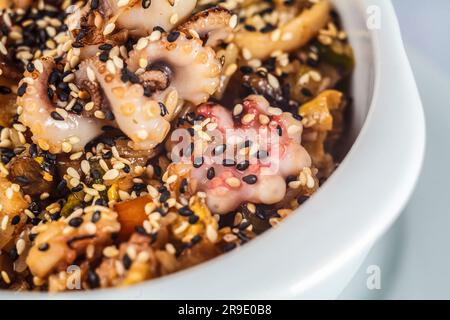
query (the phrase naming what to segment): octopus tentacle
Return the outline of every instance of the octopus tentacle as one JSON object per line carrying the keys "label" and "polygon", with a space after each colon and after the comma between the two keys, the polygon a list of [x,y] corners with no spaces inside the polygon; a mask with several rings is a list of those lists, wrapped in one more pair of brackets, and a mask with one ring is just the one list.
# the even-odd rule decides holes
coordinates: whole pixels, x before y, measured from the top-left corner
{"label": "octopus tentacle", "polygon": [[56,66],[52,58],[41,58],[43,68],[42,73],[36,70],[31,73],[26,71],[22,83],[26,83],[26,90],[24,94],[18,97],[17,103],[22,109],[19,119],[22,123],[30,128],[33,134],[32,138],[42,149],[47,150],[53,153],[58,153],[65,149],[62,147],[64,143],[69,144],[71,151],[81,150],[87,143],[101,133],[102,121],[97,119],[87,118],[68,112],[62,111],[63,115],[60,113],[55,117],[55,106],[48,96],[48,90],[49,76]]}
{"label": "octopus tentacle", "polygon": [[230,11],[221,7],[213,7],[197,13],[188,20],[179,26],[177,29],[188,34],[193,29],[200,37],[200,38],[205,40],[205,45],[214,47],[227,39],[232,33],[234,28],[237,23],[237,18],[234,24],[232,20],[232,15]]}
{"label": "octopus tentacle", "polygon": [[[176,40],[170,41],[165,37],[159,40],[149,42],[146,47],[138,48],[131,52],[123,70],[108,70],[107,66],[97,58],[93,58],[83,61],[80,66],[80,72],[92,72],[103,92],[114,114],[118,126],[133,142],[133,148],[138,150],[153,148],[164,140],[170,128],[170,123],[186,100],[196,105],[207,101],[218,85],[221,68],[220,62],[216,59],[214,51],[208,47],[203,47],[200,39],[189,39],[183,34],[179,33]],[[149,82],[153,85],[150,92],[145,89]],[[147,65],[145,69],[141,67],[143,59]],[[77,78],[84,76],[77,73]]]}
{"label": "octopus tentacle", "polygon": [[[194,146],[198,145],[197,135],[201,145],[207,141],[208,147],[204,148],[200,164],[196,159],[197,155],[185,156],[181,162],[175,161],[173,165],[186,170],[186,165],[189,165],[191,184],[198,190],[206,192],[208,206],[215,212],[222,214],[229,212],[237,208],[241,203],[248,202],[259,204],[276,204],[285,197],[287,190],[285,179],[289,176],[299,175],[302,170],[311,166],[311,159],[308,153],[301,144],[301,138],[303,127],[301,121],[296,119],[289,113],[271,107],[265,97],[253,95],[244,100],[242,115],[240,119],[233,117],[230,111],[218,104],[203,104],[197,108],[197,113],[203,116],[203,123],[209,123],[201,135],[198,131],[194,140]],[[205,135],[213,136],[215,139],[205,139]],[[237,142],[239,138],[245,138],[245,141]],[[211,131],[208,126],[217,128]],[[209,152],[212,148],[215,152]],[[218,146],[222,151],[218,152]]]}
{"label": "octopus tentacle", "polygon": [[[213,49],[209,47],[203,47],[201,39],[189,39],[184,33],[176,32],[178,38],[172,42],[166,36],[157,41],[149,42],[145,48],[136,48],[129,56],[127,63],[130,70],[136,72],[140,70],[139,62],[143,60],[148,61],[145,70],[152,70],[155,66],[158,68],[164,67],[165,71],[169,78],[170,83],[165,91],[157,94],[159,96],[164,96],[171,91],[176,90],[179,99],[191,102],[196,105],[207,101],[211,94],[213,94],[217,88],[220,74],[222,69]],[[140,75],[145,78],[146,71]]]}
{"label": "octopus tentacle", "polygon": [[110,105],[112,112],[114,113],[117,125],[133,142],[133,148],[138,149],[151,149],[164,139],[170,128],[170,118],[162,112],[160,104],[156,101],[145,97],[143,86],[138,83],[123,82],[119,73],[111,74],[107,69],[105,64],[96,58],[92,58],[82,62],[80,69],[82,73],[85,70],[92,70],[104,94]]}

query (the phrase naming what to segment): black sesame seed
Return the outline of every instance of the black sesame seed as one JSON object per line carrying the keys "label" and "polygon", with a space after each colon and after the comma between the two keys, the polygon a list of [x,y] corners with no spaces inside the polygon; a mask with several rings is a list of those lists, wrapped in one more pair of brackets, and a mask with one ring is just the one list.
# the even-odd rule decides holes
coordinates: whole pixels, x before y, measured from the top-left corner
{"label": "black sesame seed", "polygon": [[13,261],[16,261],[18,259],[19,255],[17,251],[16,247],[13,247],[13,248],[9,250],[8,254],[9,258]]}
{"label": "black sesame seed", "polygon": [[251,225],[250,221],[246,221],[242,222],[239,226],[240,231],[241,230],[245,230],[246,229]]}
{"label": "black sesame seed", "polygon": [[20,221],[20,217],[21,216],[17,215],[13,217],[11,221],[12,226],[13,225],[17,225]]}
{"label": "black sesame seed", "polygon": [[40,244],[38,248],[40,250],[38,251],[43,251],[43,252],[48,250],[49,248],[49,244],[47,243],[43,243],[41,244]]}
{"label": "black sesame seed", "polygon": [[194,215],[194,213],[188,206],[185,206],[181,207],[178,211],[181,216],[189,216]]}
{"label": "black sesame seed", "polygon": [[210,181],[211,180],[215,177],[215,171],[214,167],[210,167],[207,171],[207,177]]}
{"label": "black sesame seed", "polygon": [[178,38],[180,36],[180,32],[176,31],[172,31],[167,37],[167,41],[171,42],[175,42]]}
{"label": "black sesame seed", "polygon": [[186,178],[185,178],[181,181],[179,189],[180,193],[182,193],[182,194],[186,192],[187,191],[187,187],[188,183]]}
{"label": "black sesame seed", "polygon": [[241,66],[240,69],[241,73],[246,74],[250,74],[254,71],[253,70],[251,67],[247,66]]}
{"label": "black sesame seed", "polygon": [[59,121],[63,121],[64,119],[58,112],[54,111],[51,112],[51,117],[55,120]]}
{"label": "black sesame seed", "polygon": [[31,221],[30,221],[33,226],[37,226],[41,221],[42,220],[37,217],[33,218],[32,217]]}
{"label": "black sesame seed", "polygon": [[102,50],[110,50],[114,47],[110,44],[103,44],[99,46],[99,49]]}
{"label": "black sesame seed", "polygon": [[260,32],[265,33],[267,33],[271,32],[277,28],[273,25],[271,24],[267,24],[262,28],[261,27]]}
{"label": "black sesame seed", "polygon": [[107,52],[102,52],[99,56],[99,60],[103,62],[106,62],[107,61],[109,57],[109,53]]}
{"label": "black sesame seed", "polygon": [[28,237],[31,242],[33,242],[36,238],[38,234],[36,233],[30,233]]}
{"label": "black sesame seed", "polygon": [[248,168],[250,164],[248,160],[244,160],[246,161],[240,162],[240,163],[236,165],[236,169],[240,171],[244,171]]}
{"label": "black sesame seed", "polygon": [[125,269],[127,270],[131,267],[132,261],[130,257],[129,258],[128,254],[125,254],[123,258],[123,264]]}
{"label": "black sesame seed", "polygon": [[194,224],[198,222],[199,218],[200,217],[196,215],[192,215],[190,216],[189,216],[188,220],[189,224]]}
{"label": "black sesame seed", "polygon": [[24,84],[23,82],[19,88],[18,87],[17,94],[20,98],[21,97],[26,93],[27,85],[28,84],[24,82]]}
{"label": "black sesame seed", "polygon": [[96,10],[99,6],[99,0],[92,0],[91,2],[91,6],[90,6],[92,10]]}
{"label": "black sesame seed", "polygon": [[169,191],[165,191],[161,193],[159,201],[162,203],[167,201],[170,197],[170,193]]}
{"label": "black sesame seed", "polygon": [[282,136],[283,132],[282,128],[279,124],[277,127],[278,135],[281,136]]}
{"label": "black sesame seed", "polygon": [[77,114],[81,114],[82,110],[83,112],[84,107],[78,102],[77,101],[71,109],[71,111]]}
{"label": "black sesame seed", "polygon": [[106,152],[102,155],[103,159],[108,160],[110,160],[113,156],[113,154],[111,150],[110,150]]}
{"label": "black sesame seed", "polygon": [[91,288],[98,288],[100,285],[100,279],[96,272],[92,269],[89,269],[88,271],[87,280],[90,287]]}
{"label": "black sesame seed", "polygon": [[163,117],[169,114],[169,112],[167,108],[164,103],[160,102],[159,101],[160,113],[161,117]]}
{"label": "black sesame seed", "polygon": [[29,184],[30,181],[29,180],[26,176],[16,176],[14,180],[15,180],[15,182],[22,186],[25,185]]}
{"label": "black sesame seed", "polygon": [[49,77],[48,82],[50,84],[54,84],[54,85],[59,81],[60,77],[60,75],[58,71],[57,70],[53,70],[55,71],[52,71]]}
{"label": "black sesame seed", "polygon": [[68,222],[69,226],[76,228],[77,228],[83,223],[83,219],[80,217],[76,217],[74,218],[73,218]]}
{"label": "black sesame seed", "polygon": [[142,7],[145,9],[149,8],[151,4],[151,0],[142,0]]}
{"label": "black sesame seed", "polygon": [[31,62],[29,62],[26,67],[27,71],[31,73],[32,72],[35,70],[35,67],[33,63]]}
{"label": "black sesame seed", "polygon": [[195,235],[191,240],[190,245],[191,243],[191,247],[192,246],[198,243],[202,240],[202,237],[199,235]]}
{"label": "black sesame seed", "polygon": [[137,226],[136,225],[135,230],[138,234],[144,235],[148,235],[148,234],[145,229],[141,226]]}
{"label": "black sesame seed", "polygon": [[0,94],[6,95],[11,93],[12,92],[10,88],[5,86],[0,86]]}
{"label": "black sesame seed", "polygon": [[252,25],[247,25],[249,24],[245,25],[244,24],[244,28],[248,31],[252,32],[256,31],[256,28]]}
{"label": "black sesame seed", "polygon": [[95,211],[92,216],[91,221],[91,222],[95,223],[99,221],[101,217],[101,212],[99,211]]}
{"label": "black sesame seed", "polygon": [[243,176],[243,181],[246,183],[251,185],[256,183],[257,181],[257,176],[255,175],[249,175],[244,177]]}

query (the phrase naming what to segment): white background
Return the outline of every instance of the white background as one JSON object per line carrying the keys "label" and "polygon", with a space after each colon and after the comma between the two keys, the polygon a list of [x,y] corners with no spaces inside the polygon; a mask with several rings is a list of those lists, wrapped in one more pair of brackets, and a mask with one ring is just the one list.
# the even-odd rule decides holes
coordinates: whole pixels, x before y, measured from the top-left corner
{"label": "white background", "polygon": [[[358,273],[341,296],[344,299],[450,299],[450,214],[449,210],[450,196],[450,0],[392,0],[396,9],[407,51],[416,79],[425,109],[427,126],[427,148],[424,168],[416,190],[408,206],[400,218],[386,235],[374,247]],[[378,265],[381,269],[381,290],[368,290],[366,285],[367,269],[370,265]],[[395,166],[400,164],[393,164],[393,171]]]}

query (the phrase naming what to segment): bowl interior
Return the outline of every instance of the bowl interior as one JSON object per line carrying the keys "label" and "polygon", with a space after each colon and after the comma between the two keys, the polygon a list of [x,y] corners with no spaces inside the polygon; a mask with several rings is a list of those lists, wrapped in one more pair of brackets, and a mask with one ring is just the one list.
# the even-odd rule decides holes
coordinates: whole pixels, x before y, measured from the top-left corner
{"label": "bowl interior", "polygon": [[367,9],[361,0],[345,0],[347,1],[332,0],[333,4],[341,19],[344,29],[347,33],[351,44],[354,50],[356,65],[351,81],[350,92],[352,100],[351,109],[349,122],[350,126],[348,132],[342,139],[342,150],[346,153],[351,147],[355,141],[366,119],[373,98],[375,72],[374,69],[374,58],[375,58],[373,45],[369,30],[366,25]]}

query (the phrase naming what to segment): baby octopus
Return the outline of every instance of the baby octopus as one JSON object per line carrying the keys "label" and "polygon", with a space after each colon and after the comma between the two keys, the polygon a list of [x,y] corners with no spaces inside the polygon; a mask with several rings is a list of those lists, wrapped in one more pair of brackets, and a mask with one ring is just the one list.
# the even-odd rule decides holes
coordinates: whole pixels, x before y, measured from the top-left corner
{"label": "baby octopus", "polygon": [[[235,209],[242,203],[246,201],[259,204],[273,204],[282,200],[286,193],[286,177],[297,175],[304,169],[311,166],[311,159],[308,153],[301,145],[302,125],[301,121],[293,117],[291,113],[283,112],[277,108],[270,107],[268,102],[264,97],[254,95],[246,98],[242,104],[237,106],[232,114],[225,108],[217,104],[204,104],[198,107],[197,112],[203,123],[194,125],[195,134],[194,143],[190,148],[194,148],[194,152],[188,153],[189,159],[184,154],[181,162],[175,163],[179,171],[190,171],[191,185],[198,190],[206,192],[208,206],[215,212],[222,214],[229,212]],[[195,153],[200,149],[203,154],[199,156]],[[176,152],[172,148],[172,159]]]}
{"label": "baby octopus", "polygon": [[73,151],[81,150],[88,142],[97,136],[102,132],[101,128],[104,123],[98,119],[84,117],[74,113],[68,112],[64,109],[58,107],[53,101],[49,92],[49,78],[56,68],[56,65],[52,58],[43,58],[38,61],[42,64],[42,68],[36,68],[33,72],[25,71],[24,78],[19,86],[19,90],[17,103],[21,108],[19,119],[25,125],[29,127],[33,134],[32,139],[36,143],[44,150],[48,150],[53,153],[59,153],[67,147]]}
{"label": "baby octopus", "polygon": [[[147,38],[141,38],[119,72],[116,67],[112,68],[95,57],[81,62],[79,73],[86,73],[89,78],[94,77],[99,84],[114,114],[117,125],[132,141],[132,147],[137,150],[151,149],[163,141],[170,129],[170,123],[186,101],[196,105],[206,102],[217,88],[221,71],[221,65],[216,57],[213,49],[203,45],[200,39],[186,37],[183,33],[177,31],[164,36],[160,39],[151,41]],[[81,74],[76,75],[81,78]]]}

